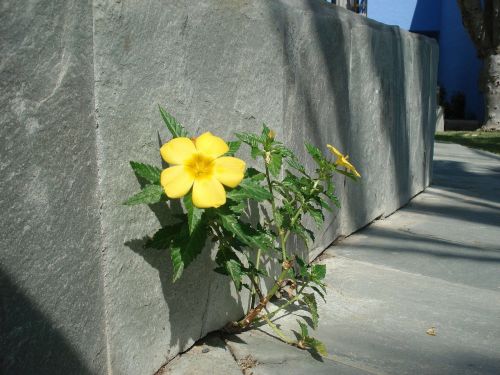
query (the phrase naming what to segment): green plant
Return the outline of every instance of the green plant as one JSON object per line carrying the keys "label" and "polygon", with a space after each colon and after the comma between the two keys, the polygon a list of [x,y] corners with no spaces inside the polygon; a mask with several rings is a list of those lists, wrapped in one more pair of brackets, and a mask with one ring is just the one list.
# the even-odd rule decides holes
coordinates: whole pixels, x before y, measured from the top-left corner
{"label": "green plant", "polygon": [[[177,223],[159,229],[146,243],[146,247],[157,249],[169,249],[173,267],[173,281],[179,280],[184,270],[201,252],[209,240],[217,245],[216,272],[229,276],[237,290],[248,289],[251,297],[250,308],[239,321],[227,323],[226,330],[241,331],[259,322],[266,322],[281,340],[289,344],[325,355],[326,349],[322,343],[310,336],[306,325],[301,322],[297,340],[290,338],[273,323],[272,319],[277,313],[293,304],[298,304],[310,312],[312,329],[317,329],[319,316],[316,295],[324,298],[326,266],[318,264],[310,265],[287,248],[290,236],[295,235],[301,238],[307,246],[314,239],[313,232],[302,224],[306,216],[311,217],[319,228],[324,223],[324,211],[332,211],[334,206],[339,207],[332,178],[336,172],[355,180],[361,177],[348,159],[333,147],[327,145],[336,160],[331,160],[312,144],[304,145],[317,166],[311,175],[289,148],[275,139],[275,133],[264,124],[260,134],[236,133],[237,140],[227,143],[207,132],[195,139],[189,138],[186,129],[160,106],[160,113],[173,138],[160,148],[161,156],[172,166],[162,171],[154,166],[131,161],[131,166],[136,174],[149,183],[138,193],[123,203],[127,205],[156,203],[165,198],[175,199],[182,197],[185,213],[176,217]],[[241,219],[250,201],[257,202],[269,215],[256,225]],[[262,169],[246,168],[243,160],[233,157],[243,143],[248,147],[252,158],[260,161]],[[262,265],[263,256],[275,259],[280,266],[279,274],[271,276]],[[269,302],[278,293],[287,301],[270,310]],[[263,290],[264,279],[272,279],[269,290]]]}

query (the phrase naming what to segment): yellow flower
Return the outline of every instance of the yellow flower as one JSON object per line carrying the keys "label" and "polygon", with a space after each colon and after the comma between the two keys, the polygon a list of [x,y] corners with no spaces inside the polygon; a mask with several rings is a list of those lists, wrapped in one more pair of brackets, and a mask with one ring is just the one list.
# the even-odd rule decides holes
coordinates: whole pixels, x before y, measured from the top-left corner
{"label": "yellow flower", "polygon": [[335,165],[344,167],[349,171],[353,173],[356,177],[361,177],[361,176],[356,169],[348,160],[349,156],[345,154],[345,156],[341,153],[334,147],[328,144],[327,143],[327,147],[337,158],[335,162]]}
{"label": "yellow flower", "polygon": [[161,172],[161,183],[167,196],[171,198],[180,198],[187,194],[192,189],[192,199],[194,206],[201,208],[218,207],[226,203],[226,193],[223,185],[233,188],[239,184],[244,176],[245,164],[243,160],[233,157],[223,156],[229,149],[228,145],[220,138],[207,132],[194,139],[183,137],[174,138],[161,147],[160,152],[163,159],[172,166]]}

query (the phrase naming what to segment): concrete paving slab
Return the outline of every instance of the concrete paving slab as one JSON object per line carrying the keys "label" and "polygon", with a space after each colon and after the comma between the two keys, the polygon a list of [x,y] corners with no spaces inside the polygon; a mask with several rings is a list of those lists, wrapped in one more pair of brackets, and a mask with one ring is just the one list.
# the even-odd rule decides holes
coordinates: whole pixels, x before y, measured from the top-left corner
{"label": "concrete paving slab", "polygon": [[158,371],[156,375],[182,375],[186,374],[193,375],[241,375],[241,370],[238,364],[234,359],[230,351],[226,346],[224,341],[215,332],[198,341],[196,345],[187,352],[177,357],[166,366]]}
{"label": "concrete paving slab", "polygon": [[[252,365],[242,370],[244,374],[463,374],[500,374],[500,368],[500,229],[500,201],[495,192],[500,192],[500,160],[497,156],[449,144],[437,144],[434,165],[435,185],[417,197],[407,206],[386,219],[377,221],[328,250],[321,257],[321,262],[327,265],[327,301],[319,303],[320,325],[315,336],[326,344],[329,355],[321,359],[275,340],[271,331],[265,327],[230,337],[225,341],[235,360]],[[296,328],[295,320],[305,313],[295,310],[276,318],[275,323],[288,332]],[[429,335],[430,328],[436,335]]]}

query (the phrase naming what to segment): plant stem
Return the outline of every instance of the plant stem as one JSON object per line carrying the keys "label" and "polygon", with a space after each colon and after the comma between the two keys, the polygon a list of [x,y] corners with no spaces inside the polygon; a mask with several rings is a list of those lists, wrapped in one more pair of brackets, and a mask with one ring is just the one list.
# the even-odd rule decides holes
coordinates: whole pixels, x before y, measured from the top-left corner
{"label": "plant stem", "polygon": [[268,319],[272,319],[277,313],[283,309],[284,309],[300,299],[300,295],[301,296],[303,291],[308,284],[308,283],[309,282],[305,283],[297,293],[296,296],[291,299],[281,306],[277,307],[276,310],[273,311],[267,314]]}
{"label": "plant stem", "polygon": [[268,186],[269,191],[271,195],[271,204],[273,219],[279,234],[282,254],[282,261],[287,261],[286,248],[286,241],[284,233],[280,225],[276,219],[276,205],[272,185],[269,168],[264,157],[265,170],[266,178]]}
{"label": "plant stem", "polygon": [[[255,303],[255,296],[256,292],[259,297],[259,300],[263,298],[259,285],[260,279],[257,273],[251,275],[253,286],[252,285],[251,296],[251,308],[253,308]],[[255,268],[257,271],[259,270],[261,253],[261,249],[260,247],[257,251],[255,263]]]}
{"label": "plant stem", "polygon": [[264,316],[264,318],[266,322],[271,328],[279,337],[281,340],[290,345],[296,344],[295,343],[295,341],[290,339],[266,316]]}
{"label": "plant stem", "polygon": [[267,305],[272,296],[276,293],[286,276],[288,272],[288,268],[283,267],[282,271],[278,278],[271,289],[265,297],[261,299],[258,305],[254,308],[249,311],[244,318],[239,321],[238,324],[241,328],[245,328],[252,323],[259,314]]}
{"label": "plant stem", "polygon": [[[293,227],[298,219],[302,211],[305,204],[303,201],[295,214],[292,218],[291,222],[290,227]],[[316,189],[320,181],[319,177],[318,179],[316,179],[312,188],[311,189],[310,194],[314,192]],[[286,242],[291,232],[288,229],[284,236],[284,241]]]}

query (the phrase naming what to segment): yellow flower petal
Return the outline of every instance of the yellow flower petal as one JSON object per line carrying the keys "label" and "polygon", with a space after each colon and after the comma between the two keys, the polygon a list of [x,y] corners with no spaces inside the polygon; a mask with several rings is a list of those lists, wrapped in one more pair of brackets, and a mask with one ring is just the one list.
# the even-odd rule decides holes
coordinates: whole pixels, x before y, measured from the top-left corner
{"label": "yellow flower petal", "polygon": [[161,176],[160,182],[163,187],[166,194],[170,198],[178,198],[182,197],[188,193],[192,186],[194,181],[194,176],[186,171],[185,166],[173,166],[162,171]]}
{"label": "yellow flower petal", "polygon": [[327,144],[327,148],[336,156],[340,158],[341,157],[343,157],[343,154],[339,152],[336,148],[329,144]]}
{"label": "yellow flower petal", "polygon": [[243,160],[233,157],[221,157],[214,160],[214,174],[217,180],[223,184],[229,187],[234,188],[240,183],[244,176],[245,164]]}
{"label": "yellow flower petal", "polygon": [[224,140],[218,137],[213,135],[209,132],[207,132],[196,138],[195,142],[197,150],[201,153],[205,154],[214,158],[218,158],[224,154],[230,149]]}
{"label": "yellow flower petal", "polygon": [[172,165],[179,165],[184,163],[187,159],[191,158],[194,153],[196,153],[196,148],[192,140],[188,138],[184,137],[179,137],[171,140],[163,145],[160,150],[161,155],[164,160],[168,163]]}
{"label": "yellow flower petal", "polygon": [[214,177],[210,178],[206,178],[196,179],[194,182],[192,194],[192,199],[193,203],[196,207],[201,208],[218,207],[226,203],[226,194],[223,185]]}

